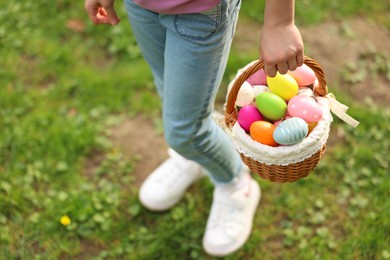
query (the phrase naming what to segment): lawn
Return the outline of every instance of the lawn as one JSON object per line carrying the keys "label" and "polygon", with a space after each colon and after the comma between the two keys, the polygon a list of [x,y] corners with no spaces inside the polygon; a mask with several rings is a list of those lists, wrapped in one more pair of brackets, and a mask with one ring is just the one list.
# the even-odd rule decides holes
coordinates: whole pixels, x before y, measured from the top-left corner
{"label": "lawn", "polygon": [[[141,56],[127,22],[122,2],[115,3],[123,21],[116,27],[94,26],[87,20],[82,1],[58,0],[4,1],[0,14],[0,259],[212,259],[202,251],[201,242],[212,197],[212,186],[206,178],[195,184],[177,207],[165,213],[153,213],[140,206],[137,198],[140,163],[154,158],[148,158],[148,154],[130,154],[121,143],[137,145],[141,140],[114,140],[115,132],[127,122],[136,122],[140,119],[149,122],[147,132],[153,134],[156,143],[161,140],[160,103],[155,91],[151,74]],[[243,248],[226,259],[390,259],[390,181],[389,177],[390,127],[389,89],[390,79],[390,50],[387,43],[379,37],[390,40],[390,5],[387,0],[373,1],[356,0],[336,1],[297,1],[297,22],[307,39],[306,52],[324,65],[330,87],[340,100],[351,107],[349,113],[362,123],[355,130],[336,118],[333,125],[327,153],[313,173],[307,178],[291,184],[270,183],[255,176],[262,186],[263,197],[255,219],[253,233]],[[261,26],[263,3],[255,0],[243,1],[239,27],[217,103],[223,102],[226,86],[236,71],[250,61],[257,58],[257,42],[245,37],[245,28]],[[342,53],[332,56],[328,53],[336,44],[353,42],[361,39],[378,46],[360,50],[355,57],[339,59],[341,55],[355,52],[341,45]],[[310,36],[321,28],[331,28],[319,37],[332,33],[332,28],[340,29],[337,33],[342,38],[331,38],[326,44]],[[362,37],[356,27],[356,19],[368,25],[367,37]],[[371,37],[373,30],[378,30],[377,38]]]}

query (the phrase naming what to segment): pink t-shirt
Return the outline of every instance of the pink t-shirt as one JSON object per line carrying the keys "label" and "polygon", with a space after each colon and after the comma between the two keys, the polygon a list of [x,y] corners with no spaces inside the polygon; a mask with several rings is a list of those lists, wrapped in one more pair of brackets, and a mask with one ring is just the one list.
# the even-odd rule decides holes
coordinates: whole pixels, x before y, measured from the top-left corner
{"label": "pink t-shirt", "polygon": [[221,0],[133,0],[136,4],[146,9],[150,10],[154,12],[165,14],[179,14],[192,13],[196,13],[208,10],[216,6]]}

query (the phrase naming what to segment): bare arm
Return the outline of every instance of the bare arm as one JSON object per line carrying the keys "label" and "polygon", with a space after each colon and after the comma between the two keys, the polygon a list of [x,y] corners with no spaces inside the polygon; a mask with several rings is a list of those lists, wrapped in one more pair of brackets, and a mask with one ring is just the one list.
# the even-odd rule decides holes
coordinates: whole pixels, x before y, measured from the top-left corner
{"label": "bare arm", "polygon": [[115,25],[119,23],[120,22],[120,18],[118,17],[114,8],[114,0],[85,0],[85,9],[91,21],[95,24],[108,24]]}
{"label": "bare arm", "polygon": [[261,35],[260,48],[260,52],[264,62],[264,69],[266,74],[271,77],[275,76],[277,71],[283,74],[287,73],[287,70],[294,70],[303,64],[303,43],[301,35],[298,29],[295,25],[294,16],[295,11],[294,0],[266,0],[264,23]]}

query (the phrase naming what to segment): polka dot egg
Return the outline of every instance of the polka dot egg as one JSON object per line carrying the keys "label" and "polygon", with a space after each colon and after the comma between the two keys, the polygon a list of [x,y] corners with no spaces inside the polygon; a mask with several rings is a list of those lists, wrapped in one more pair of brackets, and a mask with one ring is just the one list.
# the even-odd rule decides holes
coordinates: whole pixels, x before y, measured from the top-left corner
{"label": "polka dot egg", "polygon": [[309,96],[303,95],[297,95],[290,100],[288,104],[288,112],[291,116],[295,117],[299,117],[303,119],[308,123],[314,122],[318,122],[322,117],[322,109],[320,105],[318,104],[314,98]]}

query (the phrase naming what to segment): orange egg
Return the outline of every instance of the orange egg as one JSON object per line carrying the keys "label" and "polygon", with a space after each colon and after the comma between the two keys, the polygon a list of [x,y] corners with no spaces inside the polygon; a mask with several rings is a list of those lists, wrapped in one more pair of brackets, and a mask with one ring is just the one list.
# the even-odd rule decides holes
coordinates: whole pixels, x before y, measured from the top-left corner
{"label": "orange egg", "polygon": [[318,122],[310,122],[312,123],[308,123],[308,127],[309,131],[308,130],[309,135],[313,129],[317,126]]}
{"label": "orange egg", "polygon": [[250,125],[250,134],[252,138],[256,141],[266,145],[273,146],[278,146],[278,144],[274,141],[273,137],[273,133],[275,129],[275,127],[273,124],[266,121],[256,121]]}

